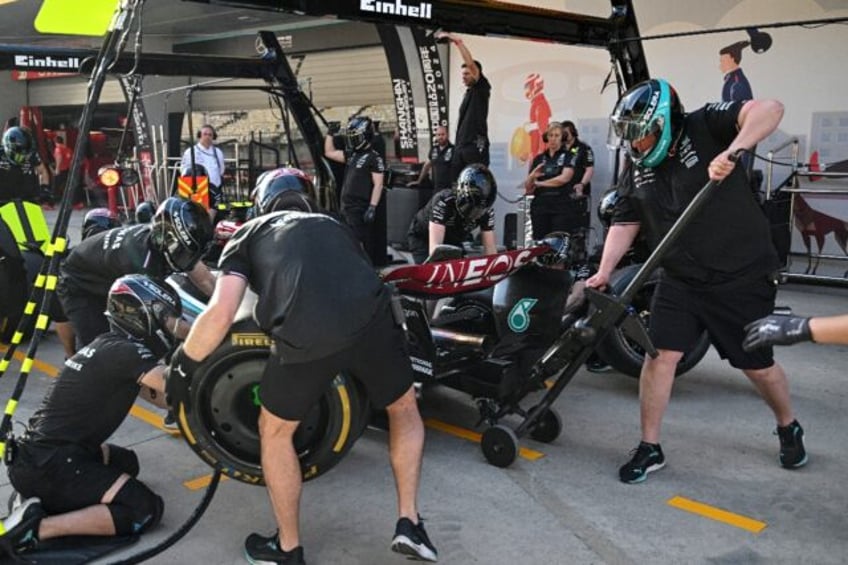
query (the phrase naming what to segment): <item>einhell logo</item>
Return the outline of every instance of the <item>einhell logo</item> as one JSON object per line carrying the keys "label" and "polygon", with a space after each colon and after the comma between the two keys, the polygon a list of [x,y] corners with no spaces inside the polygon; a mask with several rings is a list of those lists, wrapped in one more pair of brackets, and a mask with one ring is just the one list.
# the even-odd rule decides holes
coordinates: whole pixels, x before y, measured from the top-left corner
{"label": "einhell logo", "polygon": [[410,5],[406,4],[401,0],[397,0],[390,2],[371,0],[360,0],[360,10],[362,11],[389,15],[404,16],[421,19],[432,19],[432,3],[425,2],[421,2],[417,5]]}
{"label": "einhell logo", "polygon": [[18,67],[74,70],[78,69],[80,65],[80,59],[76,57],[55,58],[50,56],[40,57],[28,55],[14,55],[14,64]]}

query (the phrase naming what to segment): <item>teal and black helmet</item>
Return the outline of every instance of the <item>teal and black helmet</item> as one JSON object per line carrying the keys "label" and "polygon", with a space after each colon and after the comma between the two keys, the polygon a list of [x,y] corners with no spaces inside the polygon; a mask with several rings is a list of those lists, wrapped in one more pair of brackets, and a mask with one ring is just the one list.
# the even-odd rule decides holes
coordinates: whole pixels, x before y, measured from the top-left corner
{"label": "teal and black helmet", "polygon": [[[611,114],[608,144],[612,147],[621,147],[629,156],[636,165],[649,168],[659,165],[668,154],[681,130],[684,113],[684,109],[674,88],[665,79],[652,79],[640,83],[632,87],[622,95]],[[634,147],[633,142],[652,135],[656,136],[654,142],[648,147]]]}

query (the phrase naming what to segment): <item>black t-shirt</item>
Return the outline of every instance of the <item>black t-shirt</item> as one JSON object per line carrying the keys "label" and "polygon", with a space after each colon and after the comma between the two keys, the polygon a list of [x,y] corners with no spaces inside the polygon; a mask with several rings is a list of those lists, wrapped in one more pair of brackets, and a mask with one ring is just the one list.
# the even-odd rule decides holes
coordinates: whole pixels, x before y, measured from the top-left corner
{"label": "black t-shirt", "polygon": [[[546,150],[537,155],[530,164],[529,171],[533,171],[537,166],[542,165],[541,176],[536,180],[543,181],[551,179],[560,175],[565,167],[569,162],[570,156],[563,147],[552,155]],[[534,192],[534,196],[544,197],[550,195],[555,195],[557,196],[566,194],[566,185],[558,187],[537,187]]]}
{"label": "black t-shirt", "polygon": [[459,111],[459,116],[457,124],[456,145],[459,146],[477,143],[479,136],[488,140],[488,130],[487,123],[491,85],[485,76],[481,73],[477,82],[466,89]]}
{"label": "black t-shirt", "polygon": [[[155,355],[145,346],[116,333],[111,332],[101,335],[66,361],[58,377],[52,384],[41,405],[29,421],[27,442],[34,447],[54,447],[65,444],[76,444],[94,453],[99,453],[101,444],[107,440],[121,424],[130,410],[140,390],[139,379],[156,366],[158,361]],[[49,449],[35,451],[37,459],[46,459],[50,454]]]}
{"label": "black t-shirt", "polygon": [[[577,139],[570,149],[565,149],[568,156],[568,161],[566,166],[574,169],[574,173],[571,180],[566,185],[572,189],[574,185],[583,183],[581,182],[587,168],[594,167],[594,153],[590,146]],[[583,194],[587,196],[590,194],[590,186],[583,186]]]}
{"label": "black t-shirt", "polygon": [[62,285],[71,290],[106,297],[113,282],[118,278],[127,274],[138,273],[154,277],[163,278],[169,274],[171,270],[162,254],[148,247],[150,225],[135,225],[130,227],[115,228],[90,237],[74,247],[61,266]]}
{"label": "black t-shirt", "polygon": [[261,329],[275,338],[279,352],[286,363],[297,363],[325,357],[348,346],[369,323],[388,298],[388,294],[361,247],[348,228],[326,215],[284,211],[256,218],[243,225],[226,245],[219,263],[222,273],[243,276],[258,295],[253,317]]}
{"label": "black t-shirt", "polygon": [[378,153],[372,149],[368,148],[363,150],[345,154],[346,162],[344,181],[341,194],[341,200],[344,207],[367,207],[370,203],[371,194],[374,185],[371,173],[385,173],[385,163]]}
{"label": "black t-shirt", "polygon": [[42,162],[38,154],[33,152],[19,165],[10,161],[4,150],[0,146],[0,202],[17,198],[25,200],[36,201],[39,196],[39,179],[37,169]]}
{"label": "black t-shirt", "polygon": [[433,187],[435,190],[439,190],[450,187],[451,183],[450,166],[454,150],[454,144],[448,143],[444,146],[434,145],[431,149],[429,156],[431,164]]}
{"label": "black t-shirt", "polygon": [[434,194],[428,203],[415,214],[409,231],[410,235],[424,241],[429,241],[429,221],[438,224],[445,226],[445,235],[443,243],[453,245],[461,246],[463,242],[471,238],[471,233],[476,227],[483,231],[493,231],[495,224],[494,210],[490,209],[487,213],[483,214],[478,221],[469,223],[458,213],[455,202],[456,198],[452,189],[444,189]]}
{"label": "black t-shirt", "polygon": [[[738,166],[722,183],[684,231],[662,261],[662,265],[669,276],[695,286],[710,286],[730,283],[766,274],[780,266],[771,240],[769,224],[750,190],[744,170]],[[613,223],[627,223],[640,222],[651,246],[655,247],[694,197],[708,182],[708,165],[736,136],[738,115],[743,105],[739,101],[710,104],[686,116],[684,130],[675,152],[654,168],[634,167],[631,189],[621,193],[614,212]]]}

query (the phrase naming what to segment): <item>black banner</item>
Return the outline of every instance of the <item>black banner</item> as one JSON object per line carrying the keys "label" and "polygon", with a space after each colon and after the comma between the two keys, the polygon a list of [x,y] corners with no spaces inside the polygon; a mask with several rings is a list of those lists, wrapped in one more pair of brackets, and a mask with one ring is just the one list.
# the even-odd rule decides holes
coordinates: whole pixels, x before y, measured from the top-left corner
{"label": "black banner", "polygon": [[432,33],[426,33],[422,28],[415,27],[411,28],[419,59],[424,86],[424,94],[426,102],[426,112],[429,123],[431,144],[435,142],[436,129],[440,126],[448,127],[448,104],[445,84],[446,80],[437,46],[433,37]]}
{"label": "black banner", "polygon": [[377,27],[387,58],[390,74],[397,121],[397,130],[400,153],[399,157],[401,161],[416,163],[420,161],[419,156],[413,88],[410,79],[409,65],[405,55],[398,27],[387,25],[378,25]]}
{"label": "black banner", "polygon": [[131,121],[135,139],[136,155],[139,162],[139,169],[145,198],[150,199],[152,195],[157,194],[151,175],[154,165],[154,156],[149,123],[141,96],[142,77],[137,75],[120,76],[119,80],[124,96],[128,103],[133,102],[131,109],[131,116],[127,116]]}

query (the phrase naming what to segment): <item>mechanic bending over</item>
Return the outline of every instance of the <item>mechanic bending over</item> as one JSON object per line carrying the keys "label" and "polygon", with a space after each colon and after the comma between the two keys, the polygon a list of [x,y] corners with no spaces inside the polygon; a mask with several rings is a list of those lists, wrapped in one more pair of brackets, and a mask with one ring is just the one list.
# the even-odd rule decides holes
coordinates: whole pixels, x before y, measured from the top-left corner
{"label": "mechanic bending over", "polygon": [[105,443],[126,418],[137,396],[165,408],[165,365],[159,361],[175,345],[171,331],[180,320],[181,304],[176,292],[167,284],[157,282],[142,275],[130,275],[116,280],[109,291],[106,306],[111,331],[101,335],[67,361],[38,409],[30,420],[24,436],[10,442],[6,449],[13,451],[8,473],[12,486],[25,500],[3,523],[5,533],[0,538],[0,549],[10,557],[38,548],[39,541],[74,535],[101,536],[125,536],[144,532],[158,524],[164,509],[163,499],[138,480],[139,464],[137,455],[129,449]]}
{"label": "mechanic bending over", "polygon": [[[364,384],[373,407],[385,407],[389,418],[389,453],[397,490],[399,518],[390,549],[413,558],[434,561],[438,558],[418,516],[417,497],[425,432],[413,388],[413,375],[402,329],[393,317],[389,293],[350,230],[325,214],[313,213],[319,207],[305,195],[315,193],[307,176],[296,168],[285,171],[254,191],[257,217],[241,226],[223,250],[219,264],[221,272],[208,307],[198,316],[184,345],[173,356],[168,384],[169,395],[181,394],[201,362],[215,350],[230,328],[248,285],[259,295],[253,315],[259,327],[275,341],[260,381],[261,406],[259,420],[262,469],[279,531],[268,537],[254,533],[245,540],[245,554],[251,563],[305,563],[299,533],[299,507],[303,473],[292,441],[301,421],[341,370],[347,370]],[[304,197],[291,199],[293,192]]]}
{"label": "mechanic bending over", "polygon": [[497,193],[497,186],[494,178],[489,169],[481,164],[472,164],[463,169],[454,188],[436,192],[427,204],[414,215],[407,233],[408,246],[416,263],[422,263],[438,245],[447,244],[461,247],[464,241],[472,239],[472,230],[479,228],[484,255],[497,253],[496,238],[494,230],[495,222],[493,206]]}

